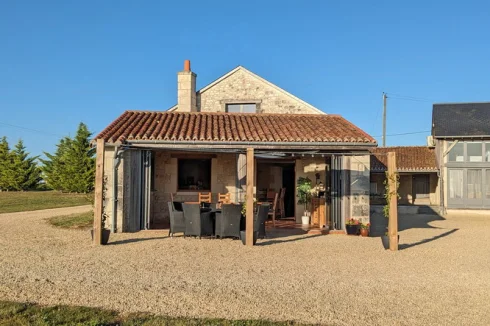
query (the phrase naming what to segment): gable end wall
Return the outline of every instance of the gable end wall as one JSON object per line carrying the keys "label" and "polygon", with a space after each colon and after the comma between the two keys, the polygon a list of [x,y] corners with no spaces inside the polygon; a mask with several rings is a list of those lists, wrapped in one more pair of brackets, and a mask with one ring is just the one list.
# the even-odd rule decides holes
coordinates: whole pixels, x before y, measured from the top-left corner
{"label": "gable end wall", "polygon": [[257,107],[260,113],[278,113],[301,114],[319,114],[319,112],[278,90],[259,79],[242,70],[239,70],[205,91],[201,94],[197,93],[197,101],[198,111],[205,112],[225,112],[225,108],[227,103],[239,102],[244,103],[257,103]]}

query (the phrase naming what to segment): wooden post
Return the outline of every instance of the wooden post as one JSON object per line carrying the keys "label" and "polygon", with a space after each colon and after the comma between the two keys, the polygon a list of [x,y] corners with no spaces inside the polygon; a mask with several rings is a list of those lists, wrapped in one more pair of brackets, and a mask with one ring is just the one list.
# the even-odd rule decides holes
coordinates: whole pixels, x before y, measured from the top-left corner
{"label": "wooden post", "polygon": [[253,196],[254,196],[253,190],[254,182],[254,148],[247,148],[247,162],[246,166],[247,170],[246,181],[246,246],[253,246],[254,216],[253,206],[254,200]]}
{"label": "wooden post", "polygon": [[103,205],[102,196],[103,198],[103,190],[104,168],[104,164],[105,144],[104,139],[98,139],[96,146],[96,166],[95,189],[94,214],[93,237],[93,243],[96,245],[100,245],[102,241],[102,231],[103,227],[102,223]]}
{"label": "wooden post", "polygon": [[398,250],[398,216],[397,203],[398,199],[397,188],[397,180],[396,175],[397,171],[396,162],[396,152],[388,152],[387,156],[388,174],[388,178],[390,197],[390,204],[388,230],[390,250],[394,251]]}

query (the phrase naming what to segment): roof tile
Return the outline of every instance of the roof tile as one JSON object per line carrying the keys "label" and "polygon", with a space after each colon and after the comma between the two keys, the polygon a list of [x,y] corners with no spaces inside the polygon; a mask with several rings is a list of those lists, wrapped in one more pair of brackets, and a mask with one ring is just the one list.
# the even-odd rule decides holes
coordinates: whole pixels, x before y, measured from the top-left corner
{"label": "roof tile", "polygon": [[102,138],[109,143],[123,142],[127,140],[156,140],[191,141],[244,142],[248,141],[261,142],[338,142],[376,144],[375,140],[362,130],[340,116],[336,115],[286,114],[262,114],[183,112],[160,112],[126,111],[99,134],[94,139]]}
{"label": "roof tile", "polygon": [[375,155],[371,155],[371,172],[384,172],[387,168],[387,152],[396,152],[396,160],[397,170],[401,172],[420,171],[425,171],[429,172],[438,170],[435,153],[434,149],[423,146],[402,146],[398,147],[380,147],[371,149],[371,152]]}

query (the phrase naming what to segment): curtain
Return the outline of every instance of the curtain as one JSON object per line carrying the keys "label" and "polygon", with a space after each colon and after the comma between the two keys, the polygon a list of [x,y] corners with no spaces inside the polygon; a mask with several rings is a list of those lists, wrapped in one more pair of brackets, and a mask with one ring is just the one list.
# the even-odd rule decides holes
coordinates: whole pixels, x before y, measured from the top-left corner
{"label": "curtain", "polygon": [[467,198],[470,199],[481,199],[482,197],[482,191],[481,187],[482,183],[482,170],[478,169],[468,169],[467,172]]}
{"label": "curtain", "polygon": [[462,199],[463,197],[463,170],[456,170],[453,169],[449,170],[449,198],[456,199]]}

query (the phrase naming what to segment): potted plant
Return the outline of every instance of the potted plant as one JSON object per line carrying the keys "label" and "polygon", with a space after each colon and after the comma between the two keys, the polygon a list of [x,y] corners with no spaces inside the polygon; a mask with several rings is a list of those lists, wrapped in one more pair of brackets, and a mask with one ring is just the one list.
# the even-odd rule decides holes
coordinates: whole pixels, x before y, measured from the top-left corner
{"label": "potted plant", "polygon": [[369,235],[369,233],[370,223],[365,223],[367,224],[361,223],[360,226],[360,235],[364,237],[368,237]]}
{"label": "potted plant", "polygon": [[359,220],[351,218],[346,221],[346,231],[348,235],[357,235],[359,232],[360,224]]}
{"label": "potted plant", "polygon": [[308,205],[310,204],[312,196],[311,192],[312,190],[311,180],[306,177],[299,177],[297,183],[297,188],[296,186],[297,191],[298,203],[304,205],[304,212],[302,218],[302,225],[310,225],[310,213],[308,210]]}

